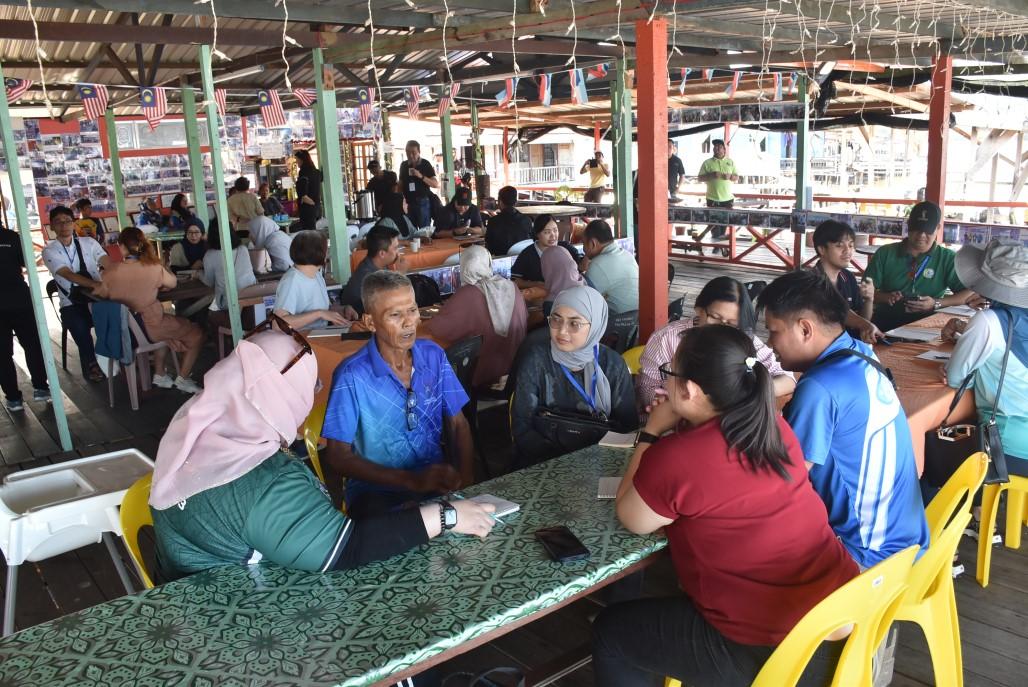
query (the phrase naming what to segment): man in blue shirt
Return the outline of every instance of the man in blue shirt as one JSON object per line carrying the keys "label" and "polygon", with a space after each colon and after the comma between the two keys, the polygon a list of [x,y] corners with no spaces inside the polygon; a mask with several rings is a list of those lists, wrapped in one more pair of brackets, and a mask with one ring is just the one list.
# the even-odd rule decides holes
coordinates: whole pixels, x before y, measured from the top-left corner
{"label": "man in blue shirt", "polygon": [[[327,462],[346,479],[347,512],[354,517],[376,514],[472,483],[473,479],[473,444],[469,425],[461,410],[469,399],[448,362],[443,350],[433,342],[415,339],[420,316],[410,281],[402,274],[384,270],[371,273],[363,282],[364,321],[375,334],[362,349],[342,362],[334,372],[322,435],[328,440]],[[443,449],[443,425],[446,429],[446,456]]]}
{"label": "man in blue shirt", "polygon": [[870,361],[874,359],[872,348],[848,335],[844,326],[849,305],[823,273],[800,271],[781,276],[763,290],[758,303],[765,310],[769,344],[786,370],[804,372],[784,413],[802,445],[812,484],[826,504],[830,524],[860,566],[867,568],[912,545],[927,548],[929,539],[907,419],[890,380]]}

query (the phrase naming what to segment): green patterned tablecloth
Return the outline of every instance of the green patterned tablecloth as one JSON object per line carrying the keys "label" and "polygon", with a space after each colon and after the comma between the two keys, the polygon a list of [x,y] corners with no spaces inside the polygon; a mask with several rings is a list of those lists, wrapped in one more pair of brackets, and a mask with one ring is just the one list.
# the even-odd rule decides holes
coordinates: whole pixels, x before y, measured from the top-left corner
{"label": "green patterned tablecloth", "polygon": [[[617,524],[612,502],[596,500],[598,477],[621,474],[630,455],[624,450],[593,447],[474,487],[465,493],[491,493],[522,504],[522,511],[503,520],[486,540],[447,534],[414,551],[352,571],[317,574],[291,571],[268,565],[219,568],[28,628],[0,641],[0,687],[91,685],[249,685],[370,685],[458,645],[569,598],[665,547],[663,536],[635,536]],[[537,528],[566,524],[591,551],[590,560],[567,564],[552,563],[532,534]]]}

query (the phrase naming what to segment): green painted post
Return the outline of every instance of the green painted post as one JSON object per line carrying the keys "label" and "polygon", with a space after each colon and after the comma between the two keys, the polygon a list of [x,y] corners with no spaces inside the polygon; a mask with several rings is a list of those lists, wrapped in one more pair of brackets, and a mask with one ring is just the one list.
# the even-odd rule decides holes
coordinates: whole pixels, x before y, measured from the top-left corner
{"label": "green painted post", "polygon": [[632,109],[631,92],[626,86],[627,61],[622,59],[617,62],[613,75],[611,94],[611,130],[613,138],[614,162],[614,174],[613,183],[618,215],[618,236],[630,238],[633,234],[633,209],[631,149],[632,143]]}
{"label": "green painted post", "polygon": [[227,206],[218,122],[211,63],[211,47],[207,45],[200,45],[200,62],[206,118],[212,165],[213,188],[220,240],[221,240],[227,304],[234,343],[238,343],[242,337],[241,315],[235,273],[231,237],[232,230]]}
{"label": "green painted post", "polygon": [[198,125],[196,103],[194,90],[184,79],[181,85],[181,92],[189,162],[194,198],[195,213],[206,227],[209,223],[209,217],[205,186],[205,179]]}
{"label": "green painted post", "polygon": [[123,177],[121,171],[115,119],[113,110],[109,109],[105,112],[105,125],[113,180],[115,200],[119,226],[119,230],[131,226],[126,209],[126,202],[123,185]]}
{"label": "green painted post", "polygon": [[481,130],[479,123],[479,118],[478,107],[476,101],[472,99],[470,103],[472,132],[471,137],[473,152],[473,170],[475,186],[479,205],[483,205],[485,197],[487,196],[486,190],[480,182],[485,173],[483,156],[480,142]]}
{"label": "green painted post", "polygon": [[[37,332],[43,354],[45,367],[53,401],[53,408],[62,450],[71,451],[73,447],[66,414],[46,318],[43,306],[43,296],[36,267],[35,256],[18,162],[18,157],[5,89],[0,95],[0,130],[11,189],[11,199],[15,208],[18,231],[25,263]],[[0,83],[4,83],[3,69],[0,65]]]}
{"label": "green painted post", "polygon": [[[445,183],[441,189],[444,195],[443,202],[448,203],[455,193],[453,142],[450,111],[449,107],[440,118],[441,136],[441,144],[443,148],[443,160]],[[449,92],[449,86],[445,84],[440,88],[440,97]]]}
{"label": "green painted post", "polygon": [[803,117],[797,123],[796,170],[796,200],[795,209],[806,210],[811,209],[807,201],[807,190],[810,177],[810,167],[808,139],[809,131],[809,114],[808,77],[804,74],[800,74],[798,81],[797,101],[803,106]]}
{"label": "green painted post", "polygon": [[343,182],[335,87],[330,68],[326,69],[321,48],[314,48],[313,53],[313,67],[317,92],[316,111],[317,137],[324,190],[324,207],[329,226],[329,239],[332,274],[337,283],[344,284],[350,277],[350,259],[345,202],[345,192]]}

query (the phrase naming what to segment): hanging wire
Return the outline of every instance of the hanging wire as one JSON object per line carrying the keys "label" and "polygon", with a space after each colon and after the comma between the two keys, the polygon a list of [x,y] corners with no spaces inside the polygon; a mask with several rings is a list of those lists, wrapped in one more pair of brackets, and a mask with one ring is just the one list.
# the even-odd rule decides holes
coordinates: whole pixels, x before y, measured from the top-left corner
{"label": "hanging wire", "polygon": [[226,61],[231,61],[231,58],[217,47],[218,37],[218,17],[216,11],[214,0],[195,0],[194,4],[209,4],[211,9],[213,36],[211,49],[212,55]]}
{"label": "hanging wire", "polygon": [[386,107],[377,69],[374,47],[375,30],[373,18],[372,5],[372,0],[367,0],[368,18],[365,24],[369,31],[369,49],[371,65],[371,70],[374,76],[374,80],[376,85],[376,95],[379,101],[380,113],[380,118],[382,117]]}
{"label": "hanging wire", "polygon": [[290,70],[290,64],[286,55],[286,49],[287,43],[296,46],[300,45],[296,40],[287,35],[287,31],[289,19],[289,13],[287,0],[275,0],[275,6],[281,5],[284,12],[284,18],[282,28],[282,43],[281,52],[282,60],[285,66],[284,79],[287,90],[291,93],[293,90],[289,74]]}
{"label": "hanging wire", "polygon": [[47,90],[46,78],[43,65],[43,59],[49,59],[46,53],[41,46],[37,21],[35,16],[35,12],[32,4],[32,0],[27,0],[27,8],[33,26],[35,46],[35,54],[40,76],[40,83],[43,94],[44,101],[51,119],[54,119],[54,109]]}
{"label": "hanging wire", "polygon": [[565,65],[571,65],[573,70],[577,68],[577,52],[578,34],[576,9],[574,0],[570,0],[570,5],[572,16],[572,21],[565,33],[565,35],[573,31],[573,44],[572,55],[565,63]]}

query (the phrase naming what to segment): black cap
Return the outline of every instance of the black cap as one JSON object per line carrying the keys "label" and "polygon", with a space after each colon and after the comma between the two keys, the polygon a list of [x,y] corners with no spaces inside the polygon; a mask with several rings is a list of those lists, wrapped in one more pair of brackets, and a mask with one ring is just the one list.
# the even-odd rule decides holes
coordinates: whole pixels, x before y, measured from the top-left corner
{"label": "black cap", "polygon": [[935,203],[928,201],[923,201],[913,206],[908,221],[908,232],[915,232],[931,233],[935,232],[942,218],[942,212],[940,207]]}
{"label": "black cap", "polygon": [[452,200],[455,205],[471,205],[471,194],[469,189],[462,187],[456,190]]}
{"label": "black cap", "polygon": [[724,146],[725,144],[724,140],[720,139],[715,139],[711,142],[713,146],[719,145]]}

